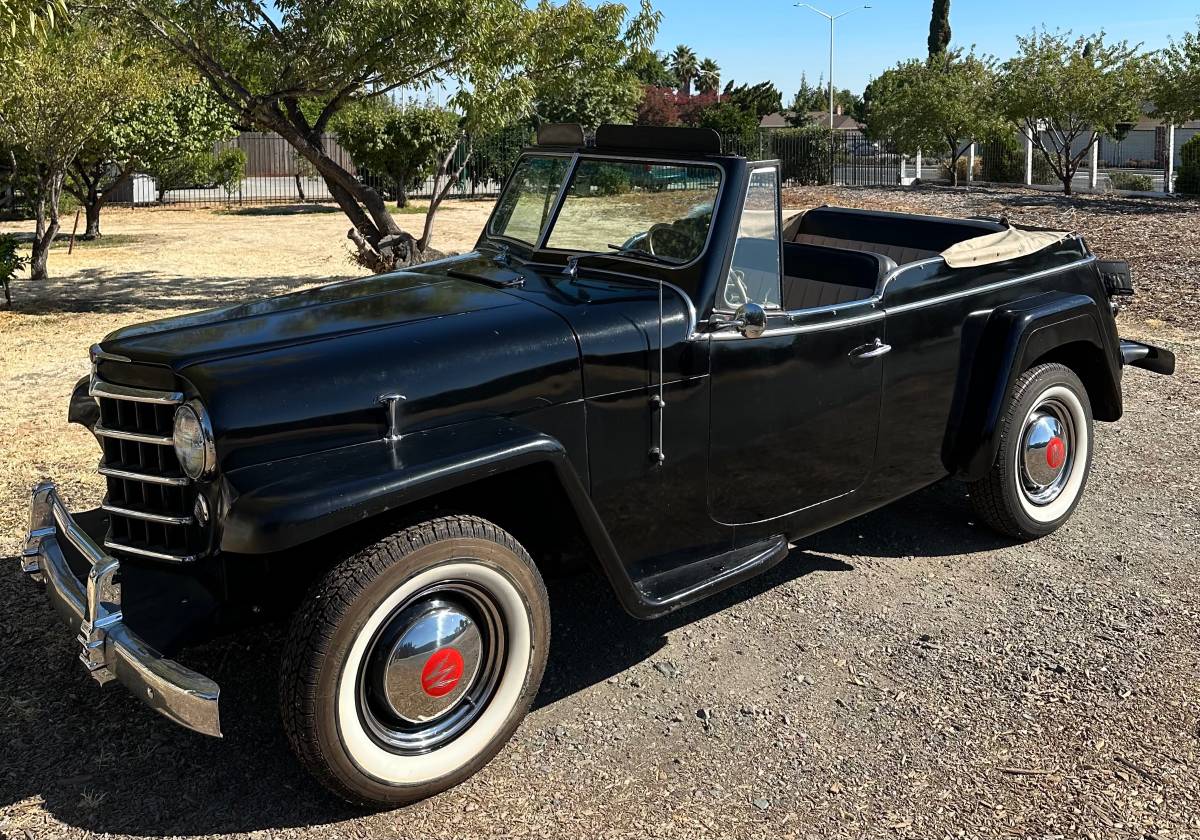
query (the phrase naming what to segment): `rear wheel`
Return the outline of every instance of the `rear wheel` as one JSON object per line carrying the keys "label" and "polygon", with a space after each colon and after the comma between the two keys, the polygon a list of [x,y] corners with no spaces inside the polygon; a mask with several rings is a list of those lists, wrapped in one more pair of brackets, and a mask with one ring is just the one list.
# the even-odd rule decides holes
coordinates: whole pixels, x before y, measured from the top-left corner
{"label": "rear wheel", "polygon": [[466,515],[439,518],[400,531],[339,564],[314,588],[295,618],[285,651],[281,679],[281,710],[290,741],[298,757],[328,788],[351,802],[393,808],[435,794],[468,778],[496,755],[521,721],[540,684],[549,644],[549,607],[542,580],[529,555],[512,536],[488,521]]}
{"label": "rear wheel", "polygon": [[1082,496],[1091,467],[1093,419],[1088,393],[1075,373],[1062,364],[1050,363],[1031,368],[1017,380],[1000,428],[1001,440],[997,457],[987,477],[970,485],[970,496],[977,514],[995,530],[1027,541],[1055,532],[1071,515]]}

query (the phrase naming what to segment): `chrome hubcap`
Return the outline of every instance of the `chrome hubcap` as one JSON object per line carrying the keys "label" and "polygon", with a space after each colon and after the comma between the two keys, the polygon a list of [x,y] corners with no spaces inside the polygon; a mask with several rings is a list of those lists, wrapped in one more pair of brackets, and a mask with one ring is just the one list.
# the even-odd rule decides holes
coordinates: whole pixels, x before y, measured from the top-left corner
{"label": "chrome hubcap", "polygon": [[485,707],[495,689],[504,655],[504,632],[499,610],[490,595],[478,587],[467,583],[447,582],[426,589],[400,606],[382,626],[371,643],[359,678],[360,714],[369,732],[382,745],[395,752],[412,754],[433,751],[467,730]]}
{"label": "chrome hubcap", "polygon": [[1027,418],[1022,434],[1022,445],[1019,457],[1023,490],[1031,502],[1038,505],[1048,505],[1060,495],[1069,479],[1074,455],[1074,435],[1071,415],[1067,408],[1055,400],[1048,400],[1036,408]]}

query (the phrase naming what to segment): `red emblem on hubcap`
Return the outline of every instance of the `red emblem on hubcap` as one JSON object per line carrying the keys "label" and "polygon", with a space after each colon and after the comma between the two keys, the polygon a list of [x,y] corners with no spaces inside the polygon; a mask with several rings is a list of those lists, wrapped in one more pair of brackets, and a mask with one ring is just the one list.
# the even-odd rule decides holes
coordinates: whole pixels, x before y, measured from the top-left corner
{"label": "red emblem on hubcap", "polygon": [[462,676],[464,668],[464,662],[460,653],[455,648],[442,648],[433,653],[425,663],[421,676],[421,684],[425,693],[433,697],[441,697],[454,690]]}
{"label": "red emblem on hubcap", "polygon": [[1053,469],[1059,469],[1065,461],[1066,455],[1066,447],[1064,441],[1059,437],[1054,437],[1049,442],[1046,449],[1046,456],[1047,464]]}

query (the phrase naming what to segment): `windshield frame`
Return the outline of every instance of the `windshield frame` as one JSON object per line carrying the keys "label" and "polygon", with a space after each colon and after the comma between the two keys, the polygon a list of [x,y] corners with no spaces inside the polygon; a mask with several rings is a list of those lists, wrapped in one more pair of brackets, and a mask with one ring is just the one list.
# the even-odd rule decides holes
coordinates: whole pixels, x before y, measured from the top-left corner
{"label": "windshield frame", "polygon": [[[675,272],[693,268],[709,256],[719,211],[726,192],[726,170],[719,162],[702,158],[647,156],[634,154],[624,155],[577,151],[573,153],[530,149],[523,153],[517,162],[526,157],[571,157],[571,161],[561,184],[551,213],[535,245],[491,232],[491,217],[483,232],[487,239],[514,243],[522,249],[529,249],[532,257],[538,253],[561,255],[567,258],[601,252],[595,252],[579,249],[551,248],[547,243],[556,226],[568,196],[570,187],[582,162],[594,160],[710,168],[717,173],[717,181],[711,216],[703,246],[694,258],[685,263],[667,264],[638,257],[636,251],[623,253],[617,251],[605,252],[603,256],[618,261]],[[515,164],[501,194],[502,198],[518,168]]]}
{"label": "windshield frame", "polygon": [[[557,208],[563,198],[563,194],[577,163],[579,154],[576,152],[547,150],[532,148],[522,151],[505,180],[497,197],[495,206],[483,229],[482,238],[489,240],[497,240],[515,245],[532,253],[538,250],[557,214]],[[562,183],[560,183],[545,225],[539,232],[537,241],[532,243],[499,233],[494,233],[492,229],[501,200],[505,196],[515,179],[521,164],[526,158],[559,158],[567,160],[567,165]]]}

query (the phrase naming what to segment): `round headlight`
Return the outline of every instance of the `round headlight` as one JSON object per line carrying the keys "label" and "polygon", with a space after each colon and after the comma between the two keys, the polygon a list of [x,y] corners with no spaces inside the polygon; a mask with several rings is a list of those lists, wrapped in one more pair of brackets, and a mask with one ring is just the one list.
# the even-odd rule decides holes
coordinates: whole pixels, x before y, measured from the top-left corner
{"label": "round headlight", "polygon": [[193,480],[199,479],[210,473],[216,466],[215,448],[210,423],[202,405],[198,401],[194,400],[177,408],[175,414],[173,440],[174,449],[184,473]]}

